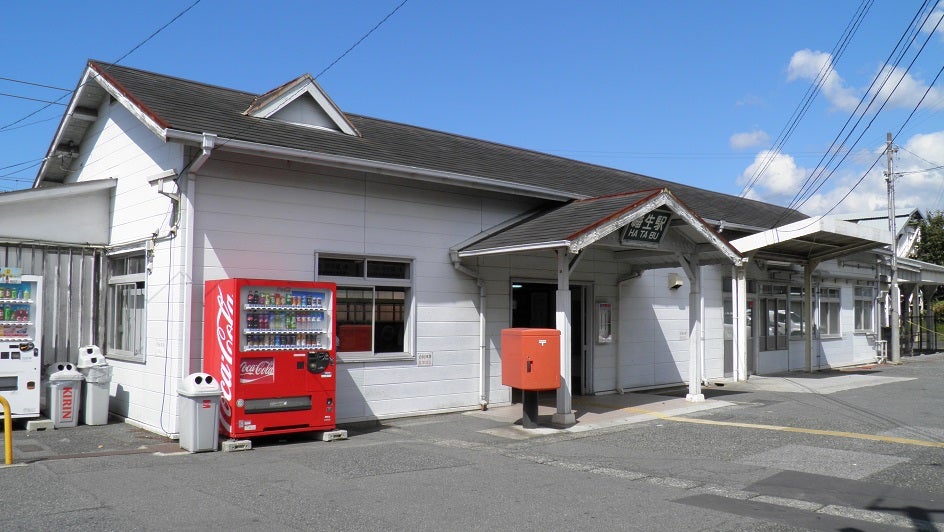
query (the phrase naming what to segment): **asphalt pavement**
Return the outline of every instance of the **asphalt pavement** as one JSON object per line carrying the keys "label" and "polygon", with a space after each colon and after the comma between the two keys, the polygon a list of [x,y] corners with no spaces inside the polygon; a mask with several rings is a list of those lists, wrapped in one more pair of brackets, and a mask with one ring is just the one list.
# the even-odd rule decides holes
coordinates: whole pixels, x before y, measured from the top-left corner
{"label": "asphalt pavement", "polygon": [[190,530],[604,530],[944,530],[944,353],[903,358],[902,363],[752,378],[743,383],[720,382],[704,387],[705,402],[686,402],[687,388],[573,398],[578,424],[565,428],[552,426],[553,397],[542,397],[537,429],[521,427],[521,405],[345,426],[349,439],[324,443],[315,433],[253,439],[251,451],[187,453],[178,443],[112,418],[107,425],[29,431],[19,422],[13,434],[14,465],[0,468],[0,497],[6,510],[3,529]]}

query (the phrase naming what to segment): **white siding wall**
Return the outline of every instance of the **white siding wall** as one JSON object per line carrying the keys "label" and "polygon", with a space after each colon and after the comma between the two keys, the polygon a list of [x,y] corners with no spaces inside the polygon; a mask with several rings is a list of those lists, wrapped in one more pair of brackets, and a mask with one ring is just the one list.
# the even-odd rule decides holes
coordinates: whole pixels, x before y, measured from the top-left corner
{"label": "white siding wall", "polygon": [[640,277],[625,282],[621,292],[619,314],[619,339],[621,387],[627,389],[679,383],[688,380],[689,364],[689,323],[688,302],[690,286],[686,279],[683,286],[677,289],[668,289],[668,277],[671,272],[686,278],[683,270],[679,269],[647,270]]}
{"label": "white siding wall", "polygon": [[[703,326],[705,342],[704,347],[705,358],[703,376],[708,379],[719,379],[725,377],[724,340],[723,288],[722,283],[726,274],[730,278],[731,267],[716,266],[702,267],[702,294],[705,300],[705,310],[703,318]],[[727,362],[730,371],[731,361]]]}
{"label": "white siding wall", "polygon": [[[814,278],[814,291],[820,286],[840,288],[840,335],[835,337],[814,338],[812,344],[812,358],[811,362],[813,369],[844,367],[874,362],[876,350],[873,337],[879,334],[877,330],[871,335],[861,332],[855,332],[854,313],[854,294],[857,283],[874,281],[875,270],[861,267],[860,262],[850,261],[848,265],[844,265],[839,261],[834,260],[824,263],[816,272]],[[756,374],[770,374],[801,370],[806,368],[804,341],[800,338],[790,338],[787,350],[767,351],[757,352]],[[814,325],[819,323],[819,308],[818,301],[814,296]]]}
{"label": "white siding wall", "polygon": [[[416,326],[414,351],[432,353],[433,367],[417,367],[415,361],[341,363],[338,373],[338,421],[345,422],[473,407],[479,403],[478,287],[473,279],[453,269],[447,249],[470,237],[534,206],[532,201],[511,201],[494,196],[450,191],[417,182],[398,182],[351,172],[328,171],[295,164],[269,165],[251,164],[221,154],[204,167],[196,181],[194,263],[194,300],[192,352],[202,350],[202,315],[203,281],[211,278],[246,277],[313,281],[315,252],[414,258],[414,287]],[[507,317],[507,300],[500,304],[500,288],[490,283],[487,314],[491,328],[502,303]]]}
{"label": "white siding wall", "polygon": [[[148,183],[148,179],[168,169],[181,169],[183,148],[175,143],[164,143],[119,105],[106,103],[99,110],[101,118],[93,127],[82,149],[86,156],[78,164],[72,181],[80,182],[101,179],[118,179],[111,214],[111,245],[118,247],[128,244],[143,248],[143,241],[155,233],[165,235],[169,227],[172,203]],[[168,290],[168,283],[174,281],[179,264],[171,264],[172,259],[166,251],[171,246],[181,246],[179,240],[157,243],[152,272],[147,281],[147,352],[145,362],[129,362],[110,358],[108,362],[114,367],[111,388],[112,398],[110,408],[137,423],[167,434],[176,433],[176,383],[183,369],[180,364],[183,355],[180,341],[183,334],[182,303],[178,290]]]}

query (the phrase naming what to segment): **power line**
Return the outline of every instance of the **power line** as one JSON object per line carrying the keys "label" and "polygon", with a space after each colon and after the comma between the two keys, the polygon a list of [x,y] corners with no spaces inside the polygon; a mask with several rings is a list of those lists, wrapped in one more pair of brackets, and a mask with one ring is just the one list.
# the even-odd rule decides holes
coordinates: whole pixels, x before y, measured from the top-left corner
{"label": "power line", "polygon": [[51,89],[66,92],[70,92],[73,90],[69,89],[63,88],[32,82],[5,77],[0,76],[0,80],[15,83],[28,85],[38,87]]}
{"label": "power line", "polygon": [[[877,116],[882,110],[904,78],[904,72],[894,89],[890,91],[866,127],[851,145],[847,144],[855,131],[898,66],[904,54],[911,46],[917,34],[910,29],[923,27],[933,12],[934,8],[928,11],[921,25],[915,25],[920,16],[927,8],[929,2],[925,1],[915,14],[911,22],[886,60],[885,65],[875,76],[854,110],[826,152],[832,154],[824,165],[825,155],[806,179],[790,203],[788,208],[797,209],[808,201],[830,178],[869,129]],[[833,163],[841,150],[846,152],[827,175],[826,170]],[[855,117],[856,121],[839,143],[840,137]],[[905,72],[909,70],[924,48],[923,44]],[[861,178],[852,189],[845,195],[844,200],[862,182]],[[898,57],[892,67],[888,66],[898,50]],[[901,48],[908,35],[912,35],[907,46]],[[874,88],[884,72],[884,79],[879,87]],[[872,94],[868,104],[863,108],[866,98]],[[773,225],[775,226],[783,220],[782,215]],[[838,204],[830,208],[829,212],[835,209]]]}
{"label": "power line", "polygon": [[[196,0],[176,15],[168,22],[160,27],[126,53],[112,63],[117,64],[145,44],[194,7],[202,1]],[[64,99],[71,96],[77,92],[78,89],[68,91],[59,98],[34,111],[19,119],[0,127],[0,133],[25,120],[54,105],[66,105],[61,103]],[[87,83],[93,80],[88,80]]]}
{"label": "power line", "polygon": [[[855,118],[855,122],[838,145],[844,147],[872,106],[883,88],[902,59],[904,51],[910,48],[916,34],[913,35],[907,46],[902,49],[902,44],[912,32],[912,28],[921,27],[914,25],[927,5],[927,0],[916,13],[908,27],[903,33],[895,47],[889,54],[885,61],[883,68],[878,71],[847,120],[831,144],[826,154],[833,153],[828,158],[824,156],[806,179],[790,203],[790,208],[798,208],[802,205],[825,184],[845,158],[840,159],[839,163],[826,175],[827,169],[836,159],[838,152],[833,152],[843,132]],[[875,112],[875,116],[883,109],[889,98],[886,98],[879,110]],[[890,62],[895,55],[899,52],[893,67],[889,67]],[[875,88],[883,73],[885,74],[880,86]],[[855,146],[862,135],[847,149],[851,149]],[[863,106],[871,92],[871,98],[863,109]]]}
{"label": "power line", "polygon": [[791,136],[821,90],[830,73],[834,71],[833,65],[837,64],[839,59],[845,51],[874,2],[870,0],[863,0],[838,41],[830,53],[830,60],[824,63],[813,82],[808,88],[802,100],[795,109],[787,123],[781,131],[759,167],[745,185],[740,195],[744,198],[767,170],[781,152],[787,141]]}
{"label": "power line", "polygon": [[934,167],[922,170],[905,172],[898,172],[902,174],[924,173],[944,168],[944,165],[931,161],[903,147],[899,147],[900,150],[906,152],[923,161],[928,164],[935,165]]}
{"label": "power line", "polygon": [[50,104],[51,105],[60,105],[64,106],[67,105],[58,100],[53,101],[30,97],[0,92],[0,96],[13,98]]}
{"label": "power line", "polygon": [[[881,106],[875,113],[863,131],[852,145],[856,145],[871,127],[871,125],[899,87],[904,79],[905,75],[911,68],[931,38],[940,26],[944,18],[940,18],[932,31],[928,35],[924,42],[916,53],[912,60],[900,77],[894,88],[889,92]],[[921,98],[916,104],[897,132],[896,137],[901,132],[918,110],[931,90],[934,86],[944,70],[943,66],[933,80],[929,83],[927,88]],[[810,197],[818,191],[833,174],[841,163],[845,160],[846,156],[843,156],[837,165],[820,183],[810,194],[806,199],[797,206],[798,207],[808,201]],[[921,26],[923,27],[932,14],[934,10],[932,9],[925,18]],[[852,188],[849,192],[850,193],[862,182],[861,178]],[[895,68],[888,68],[889,74],[886,81]],[[850,194],[847,194],[842,198],[845,199]],[[880,92],[877,90],[876,95]],[[870,101],[869,107],[872,102]]]}
{"label": "power line", "polygon": [[382,25],[402,7],[406,4],[408,0],[404,0],[389,13],[359,39],[313,78],[316,80],[340,61],[350,52]]}
{"label": "power line", "polygon": [[[406,4],[408,0],[404,0],[399,4],[346,50],[336,58],[326,67],[317,74],[314,79],[318,78],[339,62],[350,52],[370,36],[376,30],[395,14],[401,8]],[[243,135],[253,129],[259,122],[253,122],[245,128],[241,130],[232,137],[233,139],[237,135]],[[229,141],[223,141],[216,146],[221,147]]]}

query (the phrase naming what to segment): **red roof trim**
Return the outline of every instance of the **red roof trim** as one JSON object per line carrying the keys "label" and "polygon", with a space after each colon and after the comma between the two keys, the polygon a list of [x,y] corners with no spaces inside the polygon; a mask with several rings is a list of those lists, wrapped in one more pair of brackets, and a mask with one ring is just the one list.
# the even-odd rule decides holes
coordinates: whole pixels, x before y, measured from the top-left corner
{"label": "red roof trim", "polygon": [[647,195],[628,206],[585,227],[566,237],[566,240],[573,240],[585,233],[616,218],[650,200],[664,192],[669,192],[668,189],[663,188],[659,189],[651,189],[624,193],[620,193],[580,200],[575,202],[579,202],[586,203],[602,199],[609,198],[634,195],[649,192],[651,192]]}
{"label": "red roof trim", "polygon": [[153,120],[157,125],[163,129],[168,129],[170,125],[136,97],[126,89],[111,76],[107,73],[107,69],[95,62],[89,61],[89,68],[95,72],[97,76],[103,78],[144,113],[147,116]]}

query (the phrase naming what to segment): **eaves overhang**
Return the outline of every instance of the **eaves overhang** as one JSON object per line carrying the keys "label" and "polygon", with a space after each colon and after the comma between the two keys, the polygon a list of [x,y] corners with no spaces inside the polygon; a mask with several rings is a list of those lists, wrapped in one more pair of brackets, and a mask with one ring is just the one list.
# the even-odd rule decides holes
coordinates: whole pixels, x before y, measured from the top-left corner
{"label": "eaves overhang", "polygon": [[97,112],[107,94],[112,97],[143,123],[145,127],[162,139],[166,139],[165,131],[169,126],[165,121],[126,90],[97,63],[90,61],[68,105],[34,181],[33,188],[38,188],[45,184],[64,183],[69,173],[68,162],[63,162],[75,157],[88,129],[92,123],[98,119]]}
{"label": "eaves overhang", "polygon": [[[301,162],[354,170],[380,173],[391,176],[420,181],[446,184],[556,201],[566,201],[585,197],[549,188],[524,185],[501,180],[385,162],[291,148],[229,138],[217,137],[214,150],[266,157],[276,157]],[[204,134],[171,129],[167,129],[163,135],[165,139],[199,145],[203,142]]]}

